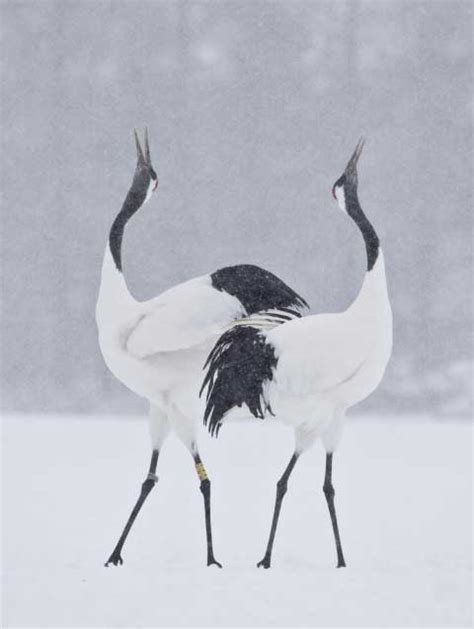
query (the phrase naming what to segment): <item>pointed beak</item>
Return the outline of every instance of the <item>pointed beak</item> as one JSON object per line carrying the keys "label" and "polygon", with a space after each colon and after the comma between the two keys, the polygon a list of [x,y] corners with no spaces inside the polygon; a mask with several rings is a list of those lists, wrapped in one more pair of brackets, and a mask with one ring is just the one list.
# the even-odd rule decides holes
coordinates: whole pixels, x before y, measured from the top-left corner
{"label": "pointed beak", "polygon": [[134,134],[137,152],[137,159],[138,165],[146,165],[146,161],[145,158],[138,136],[137,130],[135,128],[134,130]]}
{"label": "pointed beak", "polygon": [[357,164],[363,148],[365,143],[365,137],[362,136],[359,140],[355,149],[346,167],[345,171],[345,175],[350,177],[351,176],[357,176]]}
{"label": "pointed beak", "polygon": [[151,160],[150,149],[149,145],[148,130],[146,126],[145,131],[145,158],[147,165],[151,167]]}

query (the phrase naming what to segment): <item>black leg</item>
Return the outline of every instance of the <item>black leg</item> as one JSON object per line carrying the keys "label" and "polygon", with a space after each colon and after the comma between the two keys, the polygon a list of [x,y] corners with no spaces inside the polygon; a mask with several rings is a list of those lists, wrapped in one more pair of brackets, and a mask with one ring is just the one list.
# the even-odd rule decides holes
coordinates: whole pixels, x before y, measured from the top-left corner
{"label": "black leg", "polygon": [[287,482],[295,465],[299,455],[294,453],[285,471],[280,479],[277,483],[276,498],[270,534],[264,558],[259,562],[257,563],[257,567],[263,567],[266,569],[270,568],[271,564],[271,558],[273,545],[281,507],[282,501],[287,489]]}
{"label": "black leg", "polygon": [[207,565],[217,565],[220,569],[222,566],[214,557],[212,537],[211,515],[210,494],[210,480],[208,479],[206,471],[202,462],[198,454],[196,453],[193,458],[194,458],[196,470],[200,480],[200,489],[204,499],[205,517],[207,548]]}
{"label": "black leg", "polygon": [[139,497],[131,513],[117,544],[105,565],[107,568],[111,563],[116,566],[123,564],[123,560],[121,556],[121,551],[126,539],[135,520],[142,506],[151,490],[152,490],[158,479],[156,475],[156,468],[159,454],[158,450],[153,450],[148,474],[146,479],[142,485]]}
{"label": "black leg", "polygon": [[339,532],[334,501],[335,491],[332,482],[332,453],[327,453],[326,458],[326,464],[325,479],[323,489],[327,502],[330,514],[337,552],[337,567],[345,567],[346,565],[343,554]]}

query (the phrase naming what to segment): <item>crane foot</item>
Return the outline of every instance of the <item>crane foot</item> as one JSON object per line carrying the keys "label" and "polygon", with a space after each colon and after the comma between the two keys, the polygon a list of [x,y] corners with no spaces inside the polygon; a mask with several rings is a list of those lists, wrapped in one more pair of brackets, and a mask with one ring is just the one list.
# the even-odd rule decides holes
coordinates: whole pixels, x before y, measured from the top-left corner
{"label": "crane foot", "polygon": [[219,567],[220,568],[222,568],[222,564],[218,562],[215,558],[210,558],[209,560],[208,558],[207,565],[208,567],[212,565],[215,565]]}
{"label": "crane foot", "polygon": [[271,566],[271,560],[269,557],[265,556],[261,561],[257,563],[257,567],[262,567],[265,569],[269,569]]}
{"label": "crane foot", "polygon": [[114,551],[107,561],[104,565],[105,567],[109,567],[109,564],[113,564],[115,566],[121,565],[123,564],[123,560],[120,554],[120,553]]}

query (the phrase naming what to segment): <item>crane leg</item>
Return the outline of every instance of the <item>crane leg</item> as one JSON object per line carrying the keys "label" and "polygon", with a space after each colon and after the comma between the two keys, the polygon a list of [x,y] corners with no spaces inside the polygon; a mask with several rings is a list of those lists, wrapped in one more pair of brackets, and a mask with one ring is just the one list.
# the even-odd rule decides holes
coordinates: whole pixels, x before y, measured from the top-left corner
{"label": "crane leg", "polygon": [[334,501],[335,491],[332,482],[332,453],[327,453],[326,458],[326,463],[325,478],[323,488],[329,510],[336,545],[337,555],[337,568],[346,566],[342,549]]}
{"label": "crane leg", "polygon": [[270,568],[273,545],[283,498],[287,490],[287,483],[289,478],[298,459],[299,454],[294,453],[289,463],[282,476],[277,483],[276,496],[272,522],[267,548],[263,559],[257,563],[257,567],[262,567],[266,569]]}
{"label": "crane leg", "polygon": [[152,452],[148,475],[142,485],[139,497],[128,519],[124,529],[113,551],[104,566],[108,567],[110,563],[116,566],[124,563],[121,555],[122,548],[133,524],[146,499],[158,480],[156,474],[156,470],[159,452],[156,448]]}
{"label": "crane leg", "polygon": [[200,490],[203,496],[204,501],[206,534],[207,546],[207,565],[217,565],[220,569],[222,566],[214,557],[212,536],[211,515],[210,492],[211,487],[209,478],[208,477],[205,468],[199,455],[195,450],[192,458],[194,458],[196,471],[200,480]]}

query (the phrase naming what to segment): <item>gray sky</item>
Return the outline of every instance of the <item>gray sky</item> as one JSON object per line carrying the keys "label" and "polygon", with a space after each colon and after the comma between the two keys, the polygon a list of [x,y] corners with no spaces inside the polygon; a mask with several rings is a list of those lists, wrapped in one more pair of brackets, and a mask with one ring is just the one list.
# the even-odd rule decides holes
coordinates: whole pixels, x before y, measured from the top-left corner
{"label": "gray sky", "polygon": [[240,2],[49,2],[3,2],[1,157],[2,219],[2,398],[5,409],[21,411],[137,411],[144,406],[108,374],[98,350],[94,315],[102,255],[109,227],[130,185],[134,167],[133,127],[149,126],[153,159],[160,181],[159,193],[129,225],[124,238],[124,270],[130,288],[137,298],[149,298],[180,281],[232,263],[256,263],[270,269],[307,298],[315,312],[345,309],[357,292],[364,272],[364,247],[355,227],[337,210],[330,192],[362,132],[369,137],[360,166],[360,194],[363,206],[379,232],[386,259],[395,324],[394,355],[381,388],[364,406],[367,411],[396,413],[414,409],[454,415],[466,411],[469,393],[472,244],[471,152],[472,64],[471,3],[458,1]]}

